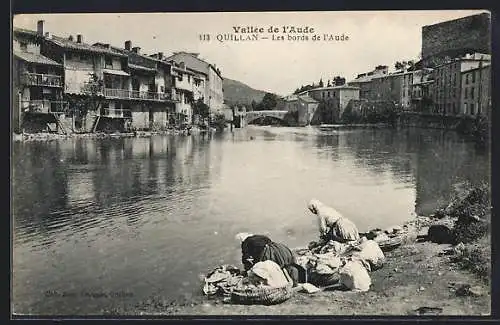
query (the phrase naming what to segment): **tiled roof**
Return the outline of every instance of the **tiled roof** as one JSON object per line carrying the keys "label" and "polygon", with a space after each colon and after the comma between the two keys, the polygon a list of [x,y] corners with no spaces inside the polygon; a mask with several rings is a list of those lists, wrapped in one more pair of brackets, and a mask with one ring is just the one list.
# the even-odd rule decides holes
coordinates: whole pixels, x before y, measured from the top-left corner
{"label": "tiled roof", "polygon": [[33,36],[38,36],[37,32],[32,30],[22,28],[14,27],[13,30],[14,33],[20,33],[27,34]]}
{"label": "tiled roof", "polygon": [[346,85],[339,85],[341,86],[325,87],[321,87],[308,90],[311,91],[318,91],[329,90],[346,89],[359,89],[359,87],[352,86]]}
{"label": "tiled roof", "polygon": [[110,49],[105,48],[91,45],[86,43],[78,43],[74,41],[54,35],[50,38],[45,38],[50,42],[62,47],[76,50],[80,50],[92,52],[97,53],[105,53],[114,55],[119,56],[126,56]]}
{"label": "tiled roof", "polygon": [[285,97],[284,100],[287,101],[294,101],[298,100],[298,96],[296,95],[292,95]]}
{"label": "tiled roof", "polygon": [[14,56],[24,61],[33,63],[49,65],[60,66],[62,65],[42,55],[33,53],[25,52],[14,52]]}
{"label": "tiled roof", "polygon": [[198,57],[198,53],[193,53],[182,51],[174,52],[174,54],[166,58],[167,61],[184,62],[188,68],[197,72],[207,73],[211,67],[222,79],[220,71],[213,65]]}

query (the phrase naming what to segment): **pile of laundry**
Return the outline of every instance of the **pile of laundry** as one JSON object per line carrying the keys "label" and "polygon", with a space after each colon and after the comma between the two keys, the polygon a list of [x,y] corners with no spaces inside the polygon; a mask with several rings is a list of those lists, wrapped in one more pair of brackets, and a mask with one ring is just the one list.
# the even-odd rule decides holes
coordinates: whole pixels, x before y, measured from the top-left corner
{"label": "pile of laundry", "polygon": [[295,250],[297,263],[299,265],[306,270],[307,278],[306,282],[319,287],[325,287],[336,286],[355,291],[368,291],[371,284],[371,280],[369,273],[382,267],[385,261],[385,256],[376,241],[362,237],[361,239],[347,243],[342,243],[331,240],[325,244],[311,243],[308,248],[300,249]]}
{"label": "pile of laundry", "polygon": [[208,273],[204,280],[203,291],[205,295],[230,294],[232,288],[238,285],[242,282],[244,278],[241,271],[238,267],[231,265],[222,265],[215,268],[215,269]]}
{"label": "pile of laundry", "polygon": [[264,289],[283,288],[291,285],[292,281],[287,273],[281,269],[279,265],[272,261],[266,260],[255,264],[248,272],[244,272],[232,265],[222,265],[217,267],[206,276],[204,280],[203,293],[208,296],[219,295],[229,299],[233,294],[233,298],[236,291],[242,291],[249,292],[258,289]]}

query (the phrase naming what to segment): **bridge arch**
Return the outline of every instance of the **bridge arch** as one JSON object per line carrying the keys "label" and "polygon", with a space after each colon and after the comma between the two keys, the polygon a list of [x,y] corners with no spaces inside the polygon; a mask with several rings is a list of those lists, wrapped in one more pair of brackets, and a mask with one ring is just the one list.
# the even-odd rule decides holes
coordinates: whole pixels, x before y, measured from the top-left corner
{"label": "bridge arch", "polygon": [[278,121],[283,124],[288,124],[287,121],[286,116],[288,113],[288,111],[268,110],[264,111],[251,111],[246,113],[245,119],[247,124],[250,124],[260,119],[268,119],[276,121]]}

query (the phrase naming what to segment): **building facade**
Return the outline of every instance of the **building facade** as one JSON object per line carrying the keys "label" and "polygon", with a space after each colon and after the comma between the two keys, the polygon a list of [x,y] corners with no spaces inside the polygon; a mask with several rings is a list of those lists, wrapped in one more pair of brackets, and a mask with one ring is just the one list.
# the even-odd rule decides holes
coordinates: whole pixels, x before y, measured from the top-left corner
{"label": "building facade", "polygon": [[319,103],[318,101],[306,94],[300,94],[298,97],[298,126],[305,126],[310,125],[318,107]]}
{"label": "building facade", "polygon": [[178,64],[184,64],[187,68],[197,72],[205,76],[205,92],[203,97],[204,101],[210,108],[211,112],[215,112],[219,111],[222,112],[223,108],[224,100],[222,83],[223,79],[220,70],[213,65],[199,58],[199,53],[179,52],[174,52],[173,56],[168,56],[167,60],[176,62]]}
{"label": "building facade", "polygon": [[356,78],[348,83],[348,85],[356,87],[360,89],[359,94],[360,99],[371,99],[376,98],[377,94],[374,88],[374,85],[372,81],[375,78],[383,76],[388,74],[388,66],[381,65],[376,67],[375,69],[371,71],[366,73],[358,74]]}
{"label": "building facade", "polygon": [[[43,37],[43,23],[38,26],[40,30],[36,32],[27,30],[15,29],[13,35],[13,44],[12,99],[12,123],[14,131],[19,133],[22,132],[24,122],[29,120],[38,118],[51,123],[56,123],[57,128],[64,127],[61,125],[57,125],[60,120],[60,116],[66,114],[67,104],[63,99],[64,82],[63,75],[63,65],[41,54],[41,49]],[[45,127],[45,123],[42,124],[40,131]]]}
{"label": "building facade", "polygon": [[434,112],[437,113],[447,115],[456,115],[463,111],[462,94],[462,72],[476,68],[478,68],[480,64],[490,62],[490,57],[491,56],[477,53],[472,55],[468,55],[456,58],[436,67],[433,71],[434,84],[433,82],[433,94]]}
{"label": "building facade", "polygon": [[333,104],[332,109],[338,110],[340,116],[342,115],[345,109],[351,100],[360,100],[360,88],[355,86],[341,85],[343,86],[327,87],[317,88],[306,91],[308,95],[317,101],[327,101]]}
{"label": "building facade", "polygon": [[483,65],[482,61],[479,67],[467,70],[461,72],[462,95],[461,98],[461,113],[467,115],[487,115],[491,108],[491,64],[487,63]]}
{"label": "building facade", "polygon": [[414,112],[426,113],[430,113],[432,110],[432,97],[433,99],[432,90],[434,89],[433,84],[434,80],[432,78],[432,69],[424,69],[417,71],[414,75],[411,92],[411,105],[410,110]]}

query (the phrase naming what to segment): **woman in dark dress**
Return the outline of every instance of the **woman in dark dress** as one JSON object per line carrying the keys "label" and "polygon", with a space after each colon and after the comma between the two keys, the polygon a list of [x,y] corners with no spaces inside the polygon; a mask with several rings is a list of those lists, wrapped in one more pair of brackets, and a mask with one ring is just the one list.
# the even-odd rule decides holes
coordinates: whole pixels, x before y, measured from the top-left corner
{"label": "woman in dark dress", "polygon": [[295,255],[285,244],[273,242],[269,237],[262,235],[255,235],[247,233],[241,233],[236,236],[241,242],[242,256],[242,261],[245,271],[248,271],[255,264],[262,261],[271,260],[287,271],[287,272],[293,280],[295,285],[298,283],[301,277],[299,275],[301,267],[296,264]]}

